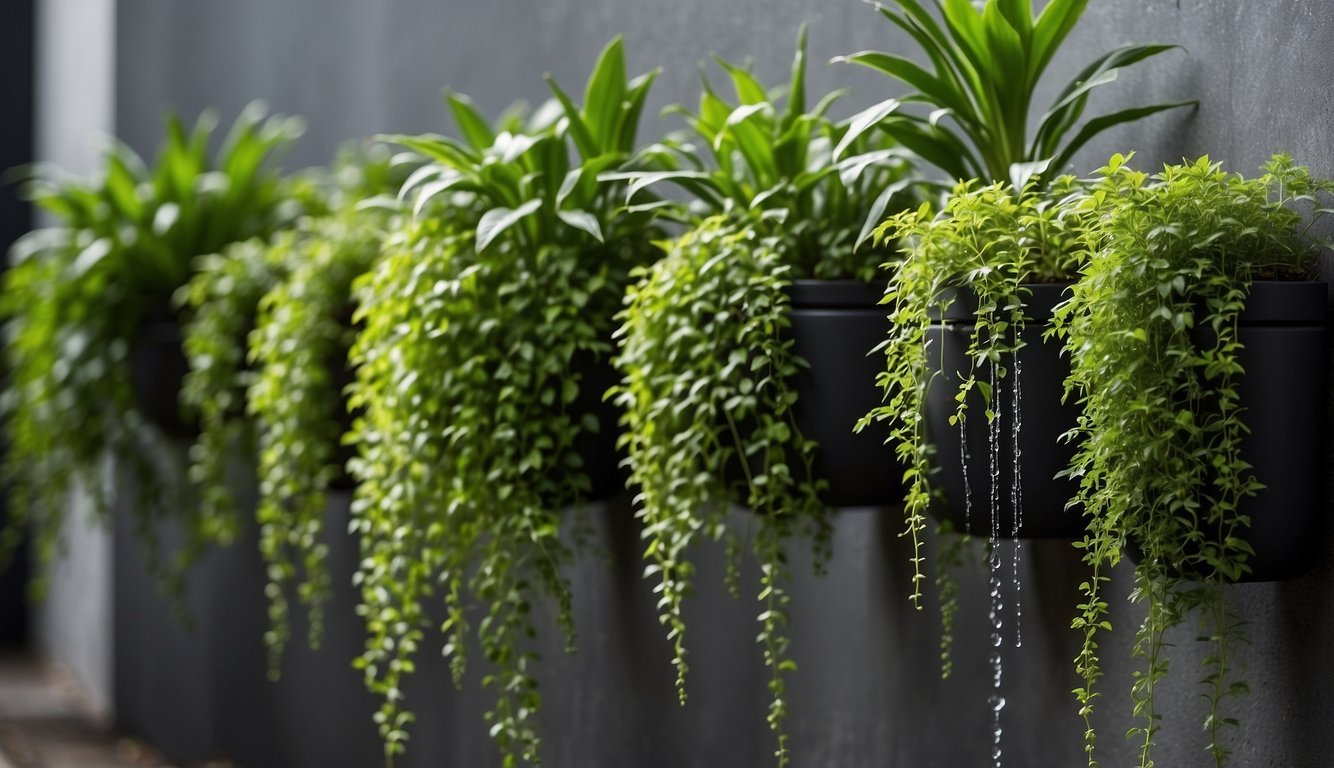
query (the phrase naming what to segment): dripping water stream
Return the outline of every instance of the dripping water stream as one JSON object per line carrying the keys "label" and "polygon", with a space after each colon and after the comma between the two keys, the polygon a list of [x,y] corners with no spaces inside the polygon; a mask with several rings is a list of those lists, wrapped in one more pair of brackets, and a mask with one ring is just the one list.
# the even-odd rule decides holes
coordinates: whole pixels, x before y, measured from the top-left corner
{"label": "dripping water stream", "polygon": [[1020,570],[1022,547],[1019,532],[1022,525],[1023,496],[1022,485],[1022,455],[1020,437],[1022,418],[1021,375],[1022,367],[1018,351],[1014,358],[1010,408],[1011,416],[1012,460],[1012,479],[1010,493],[1012,520],[1011,532],[1012,554],[1012,575],[1014,618],[1014,646],[1018,648],[1022,647],[1022,604]]}
{"label": "dripping water stream", "polygon": [[[993,677],[993,689],[989,701],[992,712],[993,737],[992,746],[992,759],[994,768],[1002,768],[1002,740],[1001,713],[1006,703],[1001,693],[1003,673],[1002,651],[1003,641],[1003,614],[1004,604],[1001,587],[1000,522],[999,517],[1000,483],[999,460],[1000,434],[1003,408],[993,407],[994,414],[988,420],[989,486],[989,497],[990,527],[988,545],[991,635],[990,659]],[[996,393],[997,375],[997,365],[992,361],[989,372],[991,391]]]}

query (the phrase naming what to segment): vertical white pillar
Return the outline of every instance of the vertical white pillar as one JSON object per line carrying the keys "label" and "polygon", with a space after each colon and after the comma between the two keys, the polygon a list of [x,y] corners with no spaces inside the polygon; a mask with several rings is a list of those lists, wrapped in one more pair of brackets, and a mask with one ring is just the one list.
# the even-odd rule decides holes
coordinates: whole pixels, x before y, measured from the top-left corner
{"label": "vertical white pillar", "polygon": [[[39,161],[51,162],[72,173],[87,174],[94,170],[100,149],[115,127],[115,0],[38,0],[36,5],[35,88],[35,154]],[[37,644],[42,653],[68,670],[92,698],[91,704],[103,714],[110,714],[113,699],[112,548],[111,527],[90,520],[88,498],[77,492],[71,495],[61,554],[52,567],[47,598],[36,609]]]}

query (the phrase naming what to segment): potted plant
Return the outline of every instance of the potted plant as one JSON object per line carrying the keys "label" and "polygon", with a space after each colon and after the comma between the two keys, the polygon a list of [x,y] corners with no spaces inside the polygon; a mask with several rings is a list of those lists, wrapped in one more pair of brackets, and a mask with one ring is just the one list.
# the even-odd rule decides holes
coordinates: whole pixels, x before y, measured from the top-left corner
{"label": "potted plant", "polygon": [[[654,73],[627,80],[622,42],[617,38],[602,52],[579,107],[552,81],[557,103],[538,111],[526,125],[514,114],[493,126],[461,95],[447,96],[463,139],[433,136],[391,138],[431,159],[402,189],[412,213],[388,236],[378,267],[358,281],[352,406],[358,410],[349,439],[355,444],[353,530],[362,542],[362,561],[356,577],[369,636],[360,663],[370,688],[385,698],[378,719],[389,756],[404,750],[410,715],[400,687],[430,624],[443,627],[443,649],[460,681],[472,639],[491,666],[483,681],[496,695],[487,721],[507,764],[538,760],[540,695],[533,671],[536,659],[526,640],[538,630],[530,608],[538,599],[550,599],[559,624],[573,642],[572,595],[561,571],[572,551],[562,534],[563,511],[596,491],[581,446],[589,434],[613,441],[612,416],[600,409],[602,391],[590,389],[591,372],[608,356],[613,317],[632,269],[656,255],[653,210],[624,210],[624,183],[598,180],[601,173],[626,167],[632,158],[638,122]],[[444,606],[443,622],[433,619],[431,607],[438,599]]]}
{"label": "potted plant", "polygon": [[[1059,287],[1022,285],[1031,279],[1049,283],[1072,280],[1077,261],[1056,252],[1065,246],[1054,232],[1039,232],[1034,243],[1015,242],[989,215],[1019,226],[1023,220],[1045,226],[1051,206],[1071,188],[1067,180],[1055,192],[1046,189],[1084,144],[1103,130],[1192,102],[1135,107],[1085,120],[1090,91],[1115,80],[1120,69],[1175,47],[1168,45],[1129,45],[1098,56],[1060,91],[1030,137],[1028,126],[1037,85],[1048,64],[1085,9],[1086,0],[1055,0],[1034,17],[1029,0],[974,4],[933,0],[938,21],[919,0],[897,0],[879,12],[913,39],[932,62],[932,72],[906,58],[875,51],[862,51],[840,59],[873,68],[911,87],[909,95],[877,106],[880,128],[964,184],[954,192],[971,197],[938,215],[925,208],[894,220],[879,234],[905,243],[905,259],[887,264],[892,276],[885,301],[893,306],[895,329],[887,346],[886,403],[861,424],[888,419],[902,460],[910,466],[905,513],[918,553],[927,510],[932,504],[931,467],[938,471],[935,487],[948,492],[934,503],[966,531],[1058,537],[1079,527],[1061,520],[1065,494],[1061,487],[1030,490],[1067,463],[1054,442],[1074,421],[1031,419],[1025,435],[1018,430],[1024,419],[1008,419],[1012,433],[1004,451],[989,433],[1015,400],[1004,381],[1011,370],[1047,371],[1029,382],[1038,408],[1054,409],[1064,372],[1052,345],[1039,345],[1040,328],[1022,338],[1024,307],[1034,299],[1046,308],[1028,313],[1039,321],[1059,299]],[[984,482],[993,469],[1015,489],[1026,489],[1027,509],[996,520],[969,512],[997,495],[1013,508],[1024,501]],[[926,366],[926,325],[934,312],[940,320],[938,363]],[[986,419],[965,419],[970,391],[986,403]],[[906,103],[923,103],[934,109],[927,117],[903,110]],[[962,365],[968,355],[979,365],[996,366],[994,384],[978,365]],[[917,557],[913,601],[920,601],[921,561]],[[945,379],[931,386],[932,397],[925,396],[937,364]],[[1008,181],[1008,190],[984,185]],[[948,240],[962,235],[957,251]],[[1026,455],[1028,470],[1015,462]]]}
{"label": "potted plant", "polygon": [[370,268],[379,250],[379,236],[389,216],[375,201],[402,180],[384,147],[344,150],[329,177],[311,185],[319,199],[298,222],[266,242],[258,239],[233,245],[206,258],[179,298],[189,312],[183,344],[190,367],[181,391],[182,408],[197,420],[198,431],[190,451],[190,476],[198,493],[200,533],[192,542],[200,552],[209,544],[231,544],[244,524],[237,507],[236,461],[256,461],[259,484],[255,518],[259,528],[259,548],[267,566],[271,625],[267,635],[273,675],[287,639],[288,586],[302,573],[296,592],[309,609],[310,644],[319,645],[321,609],[330,584],[322,563],[328,546],[322,540],[327,491],[345,478],[340,438],[350,423],[341,390],[350,378],[346,354],[351,344],[352,280]]}
{"label": "potted plant", "polygon": [[101,460],[109,453],[140,495],[137,526],[149,549],[149,568],[160,576],[165,590],[178,599],[183,588],[183,568],[164,564],[156,551],[156,519],[177,505],[156,503],[171,487],[174,467],[160,436],[176,429],[176,390],[182,369],[178,330],[171,308],[171,295],[194,273],[197,256],[218,251],[229,243],[272,233],[296,213],[286,183],[270,165],[273,156],[301,132],[298,120],[264,116],[260,106],[243,111],[215,156],[209,152],[216,119],[205,113],[190,133],[174,115],[167,120],[167,140],[151,170],[125,145],[113,144],[106,153],[103,174],[94,182],[66,179],[40,168],[28,188],[34,202],[57,217],[57,226],[33,232],[15,245],[4,281],[0,310],[8,322],[5,351],[10,371],[4,400],[10,440],[6,463],[14,516],[4,538],[12,545],[24,528],[33,528],[41,557],[50,557],[73,484],[80,483],[92,494],[97,509],[107,512],[115,487],[101,479]]}
{"label": "potted plant", "polygon": [[[676,182],[691,192],[697,217],[657,263],[638,271],[621,316],[620,349],[615,362],[623,377],[614,398],[624,408],[623,435],[650,564],[646,574],[660,580],[660,616],[675,650],[679,694],[684,702],[687,653],[682,605],[693,581],[689,549],[702,538],[725,538],[734,552],[742,540],[724,524],[729,501],[740,501],[756,513],[749,538],[760,571],[760,642],[771,674],[769,722],[778,739],[778,762],[787,763],[785,675],[794,667],[786,652],[787,541],[798,529],[811,533],[821,554],[828,546],[827,502],[874,503],[897,485],[893,458],[873,438],[849,449],[845,439],[858,415],[876,396],[866,352],[886,330],[883,313],[873,303],[880,290],[866,285],[882,256],[873,248],[855,250],[869,214],[876,219],[913,178],[907,153],[849,121],[837,123],[824,116],[837,93],[807,111],[803,28],[783,106],[747,70],[719,59],[736,92],[735,105],[717,94],[706,79],[697,113],[680,108],[695,135],[662,150],[677,159],[674,170],[620,175],[630,181],[630,194],[659,182]],[[821,453],[827,435],[844,453]],[[848,371],[861,372],[864,398],[856,389]],[[805,356],[834,368],[806,370]],[[833,161],[838,149],[849,149],[849,158]],[[831,285],[814,278],[842,278]]]}
{"label": "potted plant", "polygon": [[[1095,703],[1100,635],[1111,628],[1103,589],[1111,569],[1127,552],[1136,555],[1134,601],[1146,604],[1146,618],[1136,630],[1134,653],[1145,661],[1131,686],[1141,766],[1150,766],[1160,713],[1154,689],[1170,670],[1164,634],[1195,611],[1203,621],[1199,639],[1214,646],[1202,663],[1208,749],[1220,766],[1229,754],[1225,736],[1236,721],[1222,712],[1228,700],[1245,692],[1246,684],[1235,676],[1233,649],[1245,639],[1243,623],[1224,596],[1224,584],[1247,579],[1288,577],[1310,566],[1327,504],[1323,477],[1326,338],[1325,283],[1310,280],[1318,253],[1307,233],[1334,184],[1316,180],[1285,156],[1275,156],[1258,179],[1228,173],[1207,158],[1166,167],[1153,177],[1133,170],[1119,154],[1100,171],[1102,178],[1077,208],[1086,222],[1088,259],[1068,301],[1056,310],[1055,328],[1072,362],[1067,395],[1083,408],[1072,436],[1079,446],[1068,473],[1080,482],[1074,501],[1084,508],[1088,531],[1079,545],[1091,570],[1075,625],[1085,640],[1075,664],[1085,684],[1075,692],[1087,724]],[[1089,723],[1085,746],[1093,763],[1096,734]]]}

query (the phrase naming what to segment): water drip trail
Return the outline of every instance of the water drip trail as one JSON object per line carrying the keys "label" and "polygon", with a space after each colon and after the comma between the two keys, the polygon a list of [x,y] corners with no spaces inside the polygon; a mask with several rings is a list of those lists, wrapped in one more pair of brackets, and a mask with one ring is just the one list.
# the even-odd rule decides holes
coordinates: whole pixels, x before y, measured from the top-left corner
{"label": "water drip trail", "polygon": [[1011,496],[1012,527],[1011,531],[1012,551],[1012,576],[1015,634],[1014,646],[1018,648],[1022,647],[1022,604],[1020,570],[1022,544],[1018,534],[1022,525],[1023,496],[1022,487],[1022,455],[1020,437],[1022,418],[1021,372],[1022,368],[1019,353],[1015,351],[1011,389],[1011,426],[1013,471],[1012,475]]}
{"label": "water drip trail", "polygon": [[[990,659],[993,676],[993,692],[989,698],[993,719],[992,768],[1002,768],[1001,728],[1001,713],[1006,703],[1001,694],[1003,671],[1002,657],[1003,633],[1003,603],[1000,574],[1001,564],[999,548],[1000,529],[999,518],[999,457],[1001,418],[1001,410],[993,403],[993,416],[988,419],[988,437],[990,481],[989,496],[990,516],[989,555],[990,620],[992,625]],[[991,392],[996,393],[997,367],[993,361],[990,366],[990,376]]]}

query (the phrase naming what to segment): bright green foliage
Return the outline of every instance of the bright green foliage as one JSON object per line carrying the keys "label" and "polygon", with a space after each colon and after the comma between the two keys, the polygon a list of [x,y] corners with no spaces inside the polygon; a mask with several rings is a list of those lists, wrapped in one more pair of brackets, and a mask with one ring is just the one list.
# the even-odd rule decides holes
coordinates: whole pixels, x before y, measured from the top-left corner
{"label": "bright green foliage", "polygon": [[231,545],[239,531],[240,519],[233,493],[234,481],[227,472],[239,449],[254,442],[250,422],[244,418],[246,385],[252,374],[247,364],[244,340],[252,326],[258,300],[287,271],[287,256],[297,238],[290,229],[276,235],[272,247],[260,238],[236,244],[200,260],[199,270],[182,291],[185,306],[191,313],[184,329],[182,344],[190,369],[184,378],[180,398],[183,407],[198,420],[199,435],[191,446],[189,478],[198,490],[198,501],[187,522],[185,543],[177,555],[179,565],[186,568],[213,544]]}
{"label": "bright green foliage", "polygon": [[674,647],[681,699],[688,666],[682,603],[691,590],[690,546],[702,537],[727,538],[734,552],[741,549],[722,524],[726,503],[740,500],[754,509],[756,532],[749,539],[760,568],[760,642],[772,676],[769,721],[777,737],[779,765],[786,764],[784,674],[794,666],[786,652],[786,541],[794,528],[811,532],[821,560],[828,547],[829,527],[809,461],[814,447],[798,430],[791,415],[796,396],[789,379],[802,363],[790,355],[787,287],[795,277],[871,279],[884,254],[873,247],[856,251],[868,221],[875,224],[915,179],[908,157],[881,136],[877,144],[863,119],[836,123],[824,116],[836,93],[806,111],[805,34],[802,30],[783,107],[747,70],[719,59],[735,90],[735,105],[718,95],[706,79],[698,112],[680,109],[709,156],[700,158],[684,143],[657,144],[644,153],[676,166],[668,170],[621,174],[632,193],[661,182],[677,183],[696,196],[691,208],[712,214],[671,245],[667,256],[651,269],[640,270],[621,317],[621,350],[615,364],[624,377],[615,400],[625,409],[622,440],[628,451],[639,517],[645,524],[647,576],[660,580],[660,618]]}
{"label": "bright green foliage", "polygon": [[412,715],[404,705],[402,685],[434,616],[429,605],[444,602],[444,651],[459,681],[473,629],[471,605],[481,603],[474,634],[491,668],[483,679],[497,699],[487,718],[507,766],[539,760],[539,739],[535,721],[541,703],[528,642],[537,631],[532,604],[541,597],[554,601],[557,620],[573,643],[571,595],[561,569],[572,553],[561,536],[562,510],[586,497],[591,485],[574,441],[600,427],[593,415],[574,408],[590,365],[604,364],[610,348],[611,322],[632,268],[655,257],[653,212],[624,210],[624,184],[598,180],[599,173],[626,167],[651,74],[626,82],[621,41],[606,47],[590,79],[582,109],[552,84],[561,105],[541,112],[527,127],[512,117],[493,127],[460,95],[447,96],[464,140],[435,136],[394,138],[433,160],[406,182],[401,195],[414,214],[388,238],[378,267],[359,282],[357,321],[364,324],[352,351],[357,370],[350,405],[359,411],[351,435],[360,455],[350,464],[357,481],[352,530],[361,538],[363,559],[357,576],[369,638],[360,662],[369,688],[385,696],[378,720],[389,757],[404,750]]}
{"label": "bright green foliage", "polygon": [[[152,517],[174,506],[148,503],[171,475],[157,436],[134,410],[128,356],[139,325],[145,318],[167,316],[171,294],[191,275],[197,256],[216,252],[229,243],[268,234],[296,212],[289,188],[269,166],[270,157],[300,131],[291,119],[264,119],[256,107],[242,113],[215,158],[208,152],[215,121],[206,114],[189,134],[176,117],[168,119],[168,138],[152,170],[124,145],[113,145],[105,155],[103,173],[92,182],[63,179],[42,172],[28,188],[34,202],[58,218],[57,226],[31,233],[14,246],[0,301],[0,312],[8,322],[5,351],[10,374],[4,401],[11,439],[5,469],[10,485],[12,521],[5,534],[11,548],[27,526],[34,528],[42,557],[50,556],[72,483],[86,481],[100,511],[109,508],[109,488],[98,480],[101,459],[109,452],[134,477],[145,503],[135,504],[138,528],[150,547],[150,569],[159,570]],[[163,586],[175,593],[182,587],[178,574]]]}
{"label": "bright green foliage", "polygon": [[322,634],[322,610],[330,589],[324,528],[328,488],[345,470],[340,464],[339,445],[348,421],[342,390],[350,373],[347,356],[355,335],[351,322],[353,281],[370,270],[378,255],[385,219],[375,211],[344,209],[340,214],[307,222],[293,235],[287,255],[291,271],[259,301],[257,322],[249,340],[250,357],[256,370],[248,392],[247,410],[257,426],[259,494],[256,517],[260,527],[260,549],[268,566],[271,629],[266,637],[271,652],[271,672],[275,674],[288,637],[288,587],[295,582],[299,600],[308,608],[310,645],[317,648]]}
{"label": "bright green foliage", "polygon": [[1023,282],[1069,278],[1078,266],[1081,246],[1075,219],[1064,215],[1058,199],[1072,189],[1073,179],[1065,177],[1043,192],[1034,183],[1018,194],[1005,183],[960,182],[939,214],[928,203],[890,218],[877,232],[878,239],[903,243],[903,259],[887,264],[892,276],[883,302],[890,305],[891,331],[885,344],[886,370],[877,380],[885,392],[884,404],[865,416],[858,428],[882,419],[890,422],[890,439],[906,469],[905,536],[912,538],[914,550],[913,604],[921,608],[923,572],[922,539],[933,491],[930,482],[932,447],[925,438],[926,390],[941,364],[932,358],[931,323],[966,290],[977,294],[978,308],[967,353],[974,365],[962,378],[951,423],[961,425],[967,417],[967,395],[976,387],[988,403],[987,421],[995,420],[991,395],[996,382],[1006,375],[1006,357],[1021,348],[1026,294]]}
{"label": "bright green foliage", "polygon": [[790,352],[786,267],[776,239],[760,233],[776,228],[771,223],[738,221],[721,216],[708,219],[674,242],[665,258],[640,273],[621,318],[622,349],[616,363],[625,376],[615,401],[625,408],[623,445],[627,448],[633,481],[641,487],[636,500],[648,542],[646,576],[659,578],[660,618],[674,647],[680,697],[684,703],[687,654],[682,606],[691,589],[694,568],[687,555],[699,539],[737,536],[725,524],[728,500],[744,501],[756,515],[752,546],[760,565],[761,643],[771,674],[770,724],[778,734],[780,764],[787,760],[786,738],[780,727],[786,710],[784,674],[795,667],[787,655],[787,557],[783,543],[794,528],[816,529],[825,540],[827,523],[810,463],[814,446],[797,431],[792,411],[796,396],[787,382],[801,364]]}
{"label": "bright green foliage", "polygon": [[182,341],[190,366],[181,394],[182,403],[198,420],[199,434],[190,450],[190,476],[199,494],[198,506],[187,521],[187,542],[176,558],[182,570],[213,544],[230,545],[241,525],[230,472],[237,457],[258,454],[260,493],[257,511],[262,551],[269,566],[272,628],[269,637],[274,673],[287,635],[285,585],[294,580],[297,567],[289,547],[300,553],[306,578],[299,587],[301,599],[311,607],[311,642],[320,635],[319,606],[328,589],[320,537],[327,486],[339,471],[336,453],[345,419],[340,418],[338,377],[342,375],[350,343],[351,281],[369,266],[378,251],[378,231],[386,214],[360,202],[389,191],[395,175],[386,149],[344,150],[329,179],[310,178],[319,196],[308,205],[311,213],[270,241],[248,240],[201,260],[199,270],[181,294],[190,315]]}
{"label": "bright green foliage", "polygon": [[[909,35],[930,61],[929,69],[917,62],[892,54],[865,50],[840,59],[875,69],[907,85],[912,91],[902,99],[878,104],[883,130],[957,180],[982,179],[1025,186],[1030,176],[1051,168],[1050,179],[1064,170],[1076,151],[1104,130],[1194,101],[1133,107],[1083,121],[1091,90],[1116,80],[1120,69],[1176,47],[1168,45],[1128,45],[1100,55],[1065,85],[1038,121],[1038,128],[1030,138],[1027,131],[1038,81],[1087,7],[1088,0],[1050,0],[1035,18],[1030,0],[895,0],[876,6],[882,15]],[[900,101],[926,104],[934,110],[926,117],[900,110]]]}
{"label": "bright green foliage", "polygon": [[[1306,217],[1298,208],[1334,190],[1334,184],[1317,182],[1285,156],[1275,157],[1262,177],[1249,179],[1227,173],[1207,159],[1167,167],[1155,177],[1131,170],[1119,154],[1101,172],[1103,178],[1078,208],[1089,224],[1090,257],[1068,303],[1059,308],[1055,324],[1073,364],[1066,392],[1084,407],[1078,426],[1070,435],[1079,447],[1069,474],[1081,481],[1076,503],[1084,509],[1089,533],[1079,545],[1093,571],[1074,626],[1084,634],[1084,646],[1075,663],[1085,684],[1075,692],[1087,722],[1098,695],[1098,633],[1111,629],[1101,587],[1129,543],[1142,549],[1132,600],[1147,603],[1147,616],[1137,631],[1134,653],[1145,661],[1132,686],[1134,711],[1144,724],[1131,732],[1141,738],[1140,766],[1148,768],[1160,716],[1154,698],[1156,684],[1169,670],[1162,637],[1197,607],[1203,613],[1201,638],[1215,646],[1205,661],[1204,698],[1212,705],[1204,724],[1217,765],[1226,760],[1225,726],[1236,724],[1218,711],[1226,699],[1245,692],[1245,684],[1232,678],[1230,651],[1242,637],[1240,621],[1222,595],[1221,586],[1245,573],[1250,549],[1242,535],[1250,521],[1239,511],[1240,500],[1262,488],[1239,452],[1246,427],[1236,385],[1240,379],[1238,321],[1254,277],[1304,275],[1313,267],[1314,251],[1299,231]],[[1085,735],[1090,766],[1094,765],[1095,734],[1090,724]]]}

